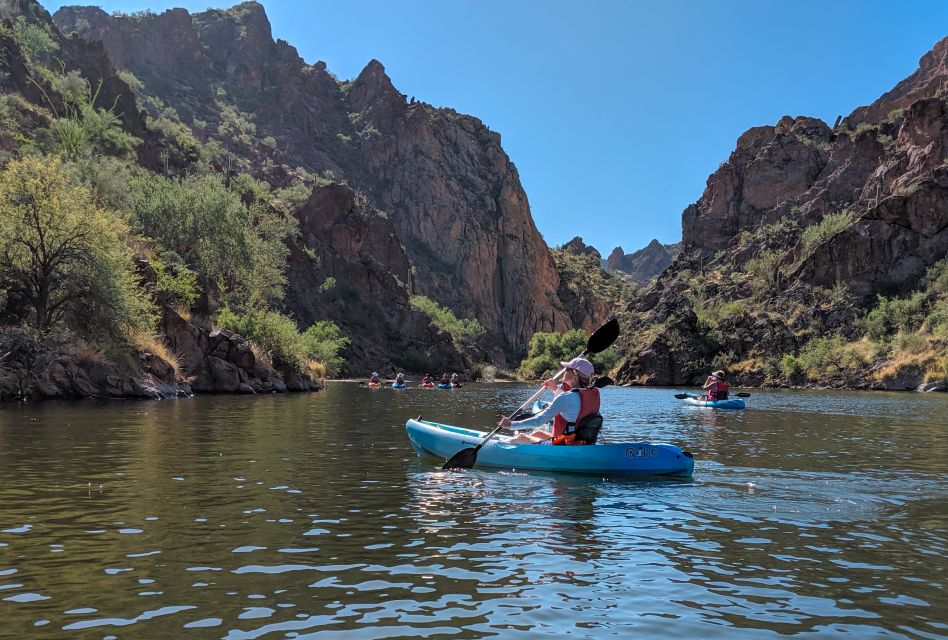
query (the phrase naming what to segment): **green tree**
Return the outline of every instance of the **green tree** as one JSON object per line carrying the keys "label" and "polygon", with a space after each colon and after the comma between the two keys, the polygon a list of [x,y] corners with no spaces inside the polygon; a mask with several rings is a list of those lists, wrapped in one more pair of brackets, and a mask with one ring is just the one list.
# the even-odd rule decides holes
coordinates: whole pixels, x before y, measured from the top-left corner
{"label": "green tree", "polygon": [[59,158],[28,157],[9,163],[0,176],[0,271],[1,287],[15,292],[32,310],[30,321],[37,329],[45,331],[68,316],[73,325],[109,331],[116,338],[149,327],[154,318],[151,304],[137,285],[130,253],[124,241],[128,229],[119,218],[96,205],[88,190],[72,183]]}
{"label": "green tree", "polygon": [[292,221],[256,201],[246,206],[239,194],[226,186],[222,176],[204,174],[189,176],[181,180],[158,177],[143,177],[135,181],[134,225],[138,231],[153,239],[162,251],[170,251],[180,256],[186,266],[201,276],[205,283],[222,284],[227,291],[236,292],[241,302],[254,300],[265,302],[282,298],[285,279],[284,272],[288,251],[283,239],[295,231]]}
{"label": "green tree", "polygon": [[[527,358],[521,362],[518,373],[523,378],[536,379],[554,375],[561,367],[559,362],[571,360],[585,349],[588,339],[586,333],[579,328],[562,333],[550,332],[537,332],[531,337]],[[599,374],[607,373],[617,363],[618,357],[614,350],[608,349],[600,353],[587,356]]]}

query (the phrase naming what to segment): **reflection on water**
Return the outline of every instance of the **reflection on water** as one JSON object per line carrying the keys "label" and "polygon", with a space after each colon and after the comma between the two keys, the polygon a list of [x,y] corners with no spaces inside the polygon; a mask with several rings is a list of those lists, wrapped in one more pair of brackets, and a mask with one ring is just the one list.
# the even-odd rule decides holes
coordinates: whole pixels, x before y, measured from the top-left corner
{"label": "reflection on water", "polygon": [[948,606],[943,595],[948,535],[948,446],[945,442],[948,402],[945,395],[754,392],[745,411],[717,411],[680,405],[663,389],[604,389],[605,440],[667,440],[697,453],[693,481],[647,481],[500,471],[440,472],[432,460],[418,460],[404,434],[404,421],[418,415],[467,426],[489,426],[530,392],[519,385],[466,385],[462,390],[370,390],[339,382],[324,393],[291,396],[201,398],[155,403],[62,403],[0,409],[0,637],[305,638],[609,636],[766,637],[807,632],[816,637],[945,637],[948,633]]}

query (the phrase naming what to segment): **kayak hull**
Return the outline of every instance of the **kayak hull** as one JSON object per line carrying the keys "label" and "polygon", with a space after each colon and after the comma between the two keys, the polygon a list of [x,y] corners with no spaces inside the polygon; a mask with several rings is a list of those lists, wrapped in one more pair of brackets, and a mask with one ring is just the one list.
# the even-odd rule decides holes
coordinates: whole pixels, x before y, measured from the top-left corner
{"label": "kayak hull", "polygon": [[438,384],[437,387],[439,389],[449,389],[453,388],[451,384]]}
{"label": "kayak hull", "polygon": [[[495,436],[478,451],[476,466],[601,475],[691,477],[695,461],[690,454],[673,445],[644,442],[582,446],[554,446],[543,444],[509,443],[509,436]],[[429,454],[447,459],[462,449],[475,446],[486,436],[487,432],[436,423],[430,421],[410,419],[405,426],[413,447],[420,454]]]}
{"label": "kayak hull", "polygon": [[684,403],[694,406],[725,409],[745,409],[745,404],[744,400],[736,398],[714,401],[703,401],[696,398],[685,398]]}
{"label": "kayak hull", "polygon": [[394,383],[390,386],[394,389],[403,389],[407,388],[407,384],[404,384]]}

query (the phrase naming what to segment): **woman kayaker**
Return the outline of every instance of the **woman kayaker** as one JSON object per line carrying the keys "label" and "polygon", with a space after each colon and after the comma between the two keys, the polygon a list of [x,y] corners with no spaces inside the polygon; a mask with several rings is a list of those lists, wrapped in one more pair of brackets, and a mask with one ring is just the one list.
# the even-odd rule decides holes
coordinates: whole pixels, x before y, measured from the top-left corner
{"label": "woman kayaker", "polygon": [[450,380],[451,385],[455,388],[460,388],[461,386],[460,380],[458,375],[457,373],[453,373]]}
{"label": "woman kayaker", "polygon": [[423,378],[421,382],[421,386],[424,387],[429,388],[434,386],[433,378],[429,372]]}
{"label": "woman kayaker", "polygon": [[398,372],[395,379],[395,384],[400,385],[404,385],[405,383],[405,378],[404,373]]}
{"label": "woman kayaker", "polygon": [[707,395],[701,399],[710,401],[727,400],[729,388],[725,380],[725,375],[722,369],[711,373],[704,384],[703,389],[707,390]]}
{"label": "woman kayaker", "polygon": [[600,402],[599,390],[591,385],[595,371],[592,363],[583,358],[575,358],[568,362],[560,362],[565,369],[564,384],[560,388],[554,379],[546,380],[543,384],[544,388],[555,392],[556,396],[551,403],[538,413],[531,417],[513,422],[507,417],[502,418],[499,424],[502,427],[520,430],[525,428],[545,426],[552,421],[552,431],[537,429],[528,434],[524,432],[508,441],[512,443],[584,444],[584,441],[577,441],[575,435],[576,425],[588,416],[599,414]]}
{"label": "woman kayaker", "polygon": [[378,372],[372,372],[369,382],[371,384],[379,384],[381,383]]}
{"label": "woman kayaker", "polygon": [[444,385],[450,385],[450,381],[447,373],[446,372],[442,374],[442,377],[439,383],[439,384]]}

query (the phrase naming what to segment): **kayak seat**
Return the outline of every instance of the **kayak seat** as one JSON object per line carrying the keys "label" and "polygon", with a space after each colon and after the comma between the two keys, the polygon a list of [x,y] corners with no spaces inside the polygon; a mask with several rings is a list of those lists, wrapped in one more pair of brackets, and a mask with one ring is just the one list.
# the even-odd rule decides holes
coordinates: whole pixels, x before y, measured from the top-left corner
{"label": "kayak seat", "polygon": [[589,445],[595,444],[597,440],[603,424],[603,417],[598,412],[587,416],[577,424],[575,431],[575,439]]}

